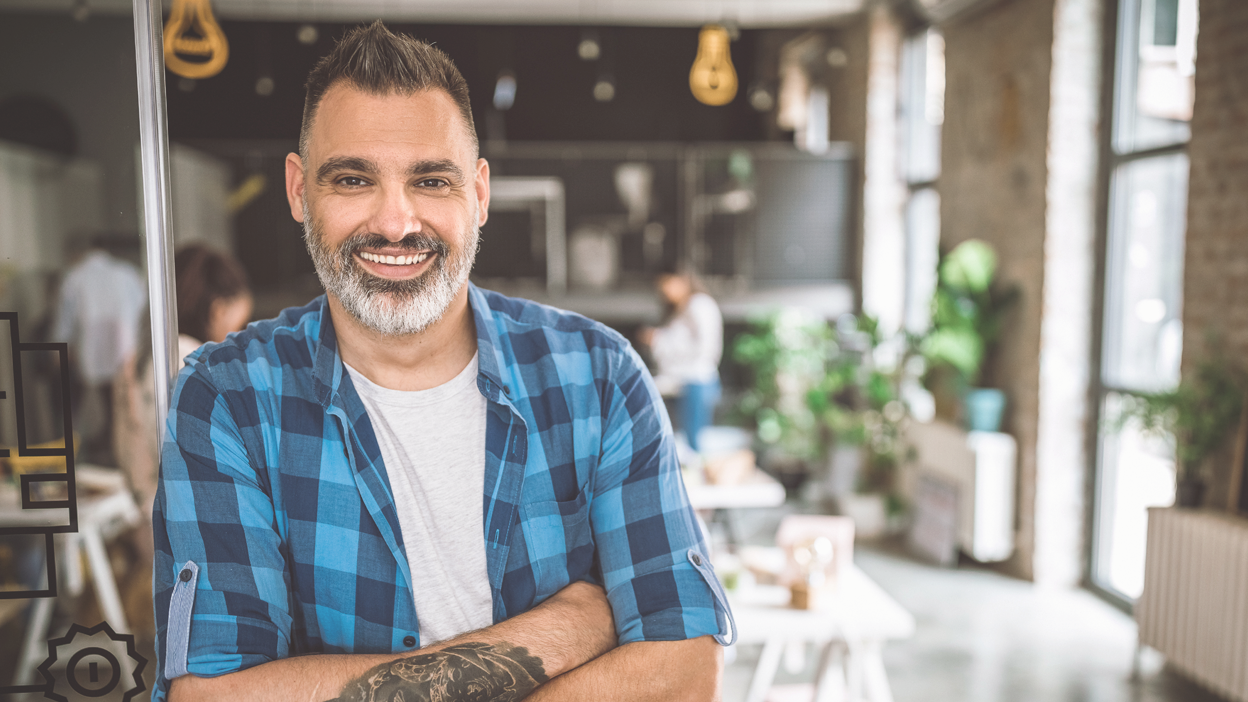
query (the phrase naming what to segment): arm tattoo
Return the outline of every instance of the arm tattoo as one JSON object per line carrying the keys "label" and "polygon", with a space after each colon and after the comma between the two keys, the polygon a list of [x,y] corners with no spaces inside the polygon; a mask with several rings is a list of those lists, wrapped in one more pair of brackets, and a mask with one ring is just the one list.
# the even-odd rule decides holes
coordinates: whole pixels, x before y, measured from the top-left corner
{"label": "arm tattoo", "polygon": [[347,684],[339,697],[328,702],[511,702],[520,700],[549,679],[545,673],[541,659],[530,654],[526,648],[503,643],[492,644],[474,642],[451,646],[433,653],[415,655],[379,665]]}

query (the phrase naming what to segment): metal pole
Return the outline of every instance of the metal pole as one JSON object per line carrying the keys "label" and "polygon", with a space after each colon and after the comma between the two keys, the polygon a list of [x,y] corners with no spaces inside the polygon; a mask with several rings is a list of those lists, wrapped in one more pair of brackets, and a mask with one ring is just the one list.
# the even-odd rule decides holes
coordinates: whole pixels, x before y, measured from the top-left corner
{"label": "metal pole", "polygon": [[158,444],[163,441],[166,417],[169,409],[171,382],[179,369],[175,288],[173,274],[172,234],[169,162],[163,57],[162,8],[160,0],[133,0],[140,133],[143,209],[152,340]]}

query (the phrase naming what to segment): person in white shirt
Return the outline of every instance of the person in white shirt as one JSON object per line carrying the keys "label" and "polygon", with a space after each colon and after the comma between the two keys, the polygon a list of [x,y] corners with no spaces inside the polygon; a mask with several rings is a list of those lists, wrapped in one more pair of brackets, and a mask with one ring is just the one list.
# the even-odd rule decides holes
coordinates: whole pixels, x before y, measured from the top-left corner
{"label": "person in white shirt", "polygon": [[51,335],[53,341],[68,343],[74,374],[74,427],[81,440],[79,453],[88,461],[107,462],[111,459],[110,437],[112,381],[125,359],[134,353],[140,320],[147,301],[146,286],[135,266],[111,255],[102,249],[92,245],[80,261],[68,270],[60,288],[59,303]]}
{"label": "person in white shirt", "polygon": [[660,328],[642,328],[638,341],[649,347],[658,369],[656,384],[674,386],[679,389],[679,417],[689,445],[696,451],[700,450],[699,438],[700,430],[710,424],[721,392],[718,368],[723,349],[723,322],[719,307],[711,296],[704,292],[695,277],[688,272],[661,275],[657,281],[657,290],[668,308],[667,321]]}

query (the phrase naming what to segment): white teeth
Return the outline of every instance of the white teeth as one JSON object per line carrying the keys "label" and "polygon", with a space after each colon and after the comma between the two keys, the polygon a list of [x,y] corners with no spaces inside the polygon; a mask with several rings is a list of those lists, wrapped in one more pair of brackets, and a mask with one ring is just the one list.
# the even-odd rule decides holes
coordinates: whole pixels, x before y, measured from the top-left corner
{"label": "white teeth", "polygon": [[381,255],[368,252],[360,252],[360,256],[366,260],[372,262],[390,265],[411,265],[422,262],[428,258],[429,252],[404,256]]}

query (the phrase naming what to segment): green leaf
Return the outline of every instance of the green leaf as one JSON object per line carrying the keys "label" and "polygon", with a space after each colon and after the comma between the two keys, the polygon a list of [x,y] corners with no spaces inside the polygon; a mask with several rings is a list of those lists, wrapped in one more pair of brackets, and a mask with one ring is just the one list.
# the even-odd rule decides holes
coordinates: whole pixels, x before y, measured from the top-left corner
{"label": "green leaf", "polygon": [[986,292],[989,288],[995,275],[997,261],[995,253],[991,246],[980,240],[972,239],[963,242],[949,252],[940,266],[939,276],[940,282],[954,289],[975,293]]}

